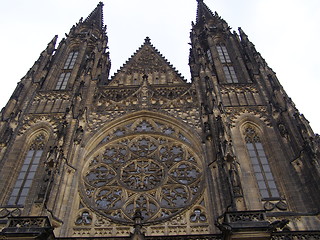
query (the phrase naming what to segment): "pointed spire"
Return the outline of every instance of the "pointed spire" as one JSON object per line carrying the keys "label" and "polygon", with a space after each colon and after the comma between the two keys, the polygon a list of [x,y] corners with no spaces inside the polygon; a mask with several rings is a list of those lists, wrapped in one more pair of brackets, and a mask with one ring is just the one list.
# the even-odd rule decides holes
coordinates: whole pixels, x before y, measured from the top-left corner
{"label": "pointed spire", "polygon": [[196,23],[201,22],[201,21],[204,17],[205,19],[208,18],[213,18],[214,16],[214,14],[213,13],[203,1],[204,0],[197,0],[198,4],[197,11],[197,18]]}
{"label": "pointed spire", "polygon": [[101,2],[100,1],[96,8],[92,11],[86,19],[85,18],[84,24],[94,25],[101,29],[103,28],[103,8],[104,4]]}
{"label": "pointed spire", "polygon": [[46,49],[47,53],[51,55],[55,49],[55,47],[58,37],[58,35],[55,35],[53,39],[49,42],[47,47]]}

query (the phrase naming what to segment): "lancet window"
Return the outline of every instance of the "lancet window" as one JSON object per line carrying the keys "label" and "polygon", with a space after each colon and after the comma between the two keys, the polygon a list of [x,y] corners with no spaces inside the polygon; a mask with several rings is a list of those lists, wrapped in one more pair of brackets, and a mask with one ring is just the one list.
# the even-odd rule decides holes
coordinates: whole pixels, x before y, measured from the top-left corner
{"label": "lancet window", "polygon": [[224,72],[226,77],[227,83],[238,83],[238,80],[233,66],[229,66],[227,65],[223,67]]}
{"label": "lancet window", "polygon": [[252,127],[248,127],[245,131],[245,135],[246,145],[249,155],[253,169],[257,182],[260,193],[262,198],[280,198],[279,193],[272,173],[270,167],[269,162],[265,153],[264,148],[258,135]]}
{"label": "lancet window", "polygon": [[234,68],[228,52],[226,46],[223,44],[217,44],[216,47],[219,57],[220,60],[223,65],[223,70],[226,78],[226,82],[229,83],[237,83],[239,82]]}
{"label": "lancet window", "polygon": [[24,205],[34,178],[38,167],[40,162],[41,157],[43,153],[45,139],[44,135],[38,135],[29,148],[24,158],[23,164],[21,168],[18,176],[10,196],[8,203],[8,205]]}
{"label": "lancet window", "polygon": [[213,64],[213,58],[211,52],[211,51],[209,48],[206,53],[207,53],[207,56],[211,64],[212,62]]}
{"label": "lancet window", "polygon": [[69,79],[71,75],[72,69],[73,69],[77,58],[79,53],[78,51],[74,51],[70,52],[67,59],[66,60],[61,73],[57,82],[56,87],[55,85],[55,90],[65,90],[67,87]]}
{"label": "lancet window", "polygon": [[76,60],[78,55],[78,51],[72,51],[74,52],[70,52],[64,66],[64,69],[73,69]]}
{"label": "lancet window", "polygon": [[55,88],[55,90],[65,90],[67,86],[67,84],[71,74],[72,73],[68,72],[66,73],[61,73]]}
{"label": "lancet window", "polygon": [[221,62],[224,63],[231,63],[231,61],[227,50],[225,45],[221,44],[216,46],[219,56]]}

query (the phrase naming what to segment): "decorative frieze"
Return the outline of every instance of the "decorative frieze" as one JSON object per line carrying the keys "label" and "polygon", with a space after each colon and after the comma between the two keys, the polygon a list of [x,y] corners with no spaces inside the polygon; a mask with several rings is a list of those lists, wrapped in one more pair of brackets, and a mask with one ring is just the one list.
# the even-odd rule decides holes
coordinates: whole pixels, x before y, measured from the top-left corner
{"label": "decorative frieze", "polygon": [[64,92],[56,92],[53,91],[49,92],[39,92],[34,98],[31,104],[30,108],[29,113],[63,113],[67,110],[65,109],[70,106],[70,96],[68,93]]}
{"label": "decorative frieze", "polygon": [[271,122],[270,117],[268,112],[267,107],[263,106],[255,106],[249,107],[250,106],[246,107],[227,107],[226,106],[225,111],[231,123],[231,127],[235,127],[235,125],[240,116],[244,114],[249,114],[253,115],[263,121],[267,126],[271,126]]}
{"label": "decorative frieze", "polygon": [[262,99],[258,90],[255,86],[256,85],[250,84],[251,85],[245,84],[247,85],[222,85],[221,88],[222,101],[225,107],[232,106],[247,106],[258,105],[262,105]]}

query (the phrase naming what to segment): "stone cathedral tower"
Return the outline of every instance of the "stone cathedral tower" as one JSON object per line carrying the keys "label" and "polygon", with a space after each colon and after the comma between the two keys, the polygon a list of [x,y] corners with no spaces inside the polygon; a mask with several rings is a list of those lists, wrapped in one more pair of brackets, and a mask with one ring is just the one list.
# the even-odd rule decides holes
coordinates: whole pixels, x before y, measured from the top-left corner
{"label": "stone cathedral tower", "polygon": [[113,77],[109,78],[110,60],[107,48],[108,40],[103,22],[103,3],[99,4],[85,20],[80,20],[56,48],[56,35],[26,75],[20,82],[0,116],[0,239],[7,239],[320,239],[320,203],[319,138],[312,131],[306,119],[301,115],[283,89],[274,73],[242,30],[232,33],[227,23],[216,13],[211,12],[202,0],[198,0],[197,18],[191,32],[190,66],[192,78],[189,83],[177,72],[152,44],[148,36],[140,47]]}

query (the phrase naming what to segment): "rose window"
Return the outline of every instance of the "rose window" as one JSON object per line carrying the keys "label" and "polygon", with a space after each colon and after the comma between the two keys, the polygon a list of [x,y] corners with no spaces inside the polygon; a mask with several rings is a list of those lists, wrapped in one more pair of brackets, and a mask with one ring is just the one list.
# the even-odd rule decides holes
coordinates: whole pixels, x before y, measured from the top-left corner
{"label": "rose window", "polygon": [[[118,222],[133,223],[133,217],[136,210],[140,211],[143,217],[143,222],[148,223],[164,220],[185,210],[195,203],[203,190],[203,183],[204,177],[200,159],[190,145],[180,139],[172,137],[166,134],[151,134],[140,132],[139,136],[132,134],[120,136],[112,141],[103,143],[99,149],[93,153],[84,168],[81,180],[82,189],[81,193],[84,203],[93,210],[110,219]],[[150,131],[153,129],[144,121],[140,128],[144,131]]]}
{"label": "rose window", "polygon": [[127,164],[121,169],[120,177],[120,181],[129,189],[136,190],[140,190],[144,191],[152,189],[158,186],[162,181],[164,177],[164,170],[162,166],[155,161],[151,159],[137,159],[131,161]]}

